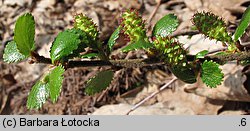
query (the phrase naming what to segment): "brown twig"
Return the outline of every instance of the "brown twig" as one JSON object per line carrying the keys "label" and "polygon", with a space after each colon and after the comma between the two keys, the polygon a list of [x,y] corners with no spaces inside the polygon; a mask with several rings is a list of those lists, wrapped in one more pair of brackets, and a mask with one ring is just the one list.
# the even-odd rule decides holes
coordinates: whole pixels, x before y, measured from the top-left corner
{"label": "brown twig", "polygon": [[161,4],[161,0],[156,0],[157,4],[153,11],[150,15],[147,21],[148,26],[147,28],[148,30],[151,26],[151,22],[156,13],[159,8]]}
{"label": "brown twig", "polygon": [[165,63],[159,61],[155,59],[126,59],[124,60],[115,60],[105,61],[99,60],[83,61],[69,61],[68,68],[81,67],[98,66],[113,66],[126,68],[137,67],[143,67],[145,66],[160,65]]}
{"label": "brown twig", "polygon": [[250,52],[242,51],[244,52],[237,53],[233,53],[221,55],[216,55],[206,56],[205,59],[217,61],[215,62],[226,62],[236,60],[244,60],[248,58],[250,58]]}
{"label": "brown twig", "polygon": [[174,77],[174,78],[163,86],[157,91],[154,92],[148,96],[138,103],[131,108],[126,114],[127,115],[128,115],[133,111],[137,109],[139,107],[144,103],[158,94],[168,87],[178,79],[179,78]]}
{"label": "brown twig", "polygon": [[[74,60],[70,60],[67,64],[67,68],[81,67],[85,67],[104,66],[112,66],[125,68],[138,67],[142,67],[155,65],[159,65],[168,64],[161,61],[156,58],[147,58],[145,59],[133,59],[113,60],[106,61],[102,60],[87,60],[81,61],[83,60],[78,61]],[[209,55],[202,59],[198,59],[201,61],[208,60],[212,60],[219,63],[223,63],[228,61],[239,60],[244,60],[248,58],[250,58],[250,52],[249,52],[243,51],[245,52],[233,53],[221,55]],[[51,63],[51,59],[43,57],[36,53],[32,53],[32,61],[36,63],[52,64]],[[191,55],[188,55],[187,58],[188,61],[193,61],[195,60],[195,56]]]}
{"label": "brown twig", "polygon": [[198,34],[200,33],[196,30],[181,30],[179,31],[173,32],[173,34],[171,36],[173,37],[187,35],[191,36],[194,35]]}
{"label": "brown twig", "polygon": [[31,60],[32,58],[31,63],[38,63],[51,64],[52,62],[50,58],[45,58],[45,57],[40,55],[36,52],[33,51],[29,54],[31,54]]}

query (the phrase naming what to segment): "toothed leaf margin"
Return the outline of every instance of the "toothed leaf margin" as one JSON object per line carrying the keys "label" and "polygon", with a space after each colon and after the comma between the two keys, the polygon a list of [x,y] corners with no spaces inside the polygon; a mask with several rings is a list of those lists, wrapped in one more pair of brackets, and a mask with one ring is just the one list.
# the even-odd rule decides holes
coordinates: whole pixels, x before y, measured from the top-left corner
{"label": "toothed leaf margin", "polygon": [[223,80],[224,74],[223,74],[221,69],[219,68],[219,64],[215,62],[211,61],[213,60],[209,61],[205,60],[202,65],[201,78],[202,80],[208,87],[215,88],[219,85],[220,85]]}
{"label": "toothed leaf margin", "polygon": [[71,58],[75,56],[78,56],[80,52],[84,51],[85,46],[86,48],[86,43],[88,43],[89,42],[86,33],[79,29],[69,29],[62,32],[60,32],[56,38],[53,43],[50,52],[50,56],[53,64],[56,61],[62,61],[62,60]]}
{"label": "toothed leaf margin", "polygon": [[173,33],[177,28],[179,24],[179,22],[177,18],[178,17],[173,14],[169,14],[167,15],[166,15],[159,20],[155,25],[153,29],[153,36],[158,36],[165,37]]}
{"label": "toothed leaf margin", "polygon": [[37,81],[35,85],[32,88],[29,94],[27,102],[27,108],[30,109],[37,109],[41,108],[48,98],[49,96],[51,100],[54,104],[56,102],[60,93],[62,86],[64,69],[62,66],[58,66],[56,67],[48,73],[44,75],[41,80]]}
{"label": "toothed leaf margin", "polygon": [[60,94],[61,90],[64,77],[63,76],[64,71],[65,71],[63,67],[61,66],[57,66],[56,68],[51,71],[48,77],[49,79],[48,87],[49,87],[50,98],[53,103],[55,103],[57,101],[58,97]]}
{"label": "toothed leaf margin", "polygon": [[19,48],[20,53],[26,56],[30,56],[30,51],[34,50],[35,42],[34,37],[35,39],[35,23],[34,18],[31,13],[26,13],[18,18],[15,25],[14,34],[14,40],[16,43],[18,50]]}
{"label": "toothed leaf margin", "polygon": [[116,41],[119,37],[120,31],[121,31],[121,27],[119,26],[112,34],[108,42],[108,46],[110,53],[112,51],[113,47],[116,42]]}
{"label": "toothed leaf margin", "polygon": [[26,57],[22,54],[21,54],[17,48],[16,43],[13,41],[9,42],[8,42],[4,50],[4,54],[3,55],[4,62],[11,63],[18,62],[27,58],[28,57]]}
{"label": "toothed leaf margin", "polygon": [[102,91],[108,87],[112,80],[114,75],[114,72],[110,70],[105,70],[107,71],[102,71],[100,72],[88,81],[87,85],[85,89],[85,93],[89,95],[95,95],[93,94],[98,93]]}

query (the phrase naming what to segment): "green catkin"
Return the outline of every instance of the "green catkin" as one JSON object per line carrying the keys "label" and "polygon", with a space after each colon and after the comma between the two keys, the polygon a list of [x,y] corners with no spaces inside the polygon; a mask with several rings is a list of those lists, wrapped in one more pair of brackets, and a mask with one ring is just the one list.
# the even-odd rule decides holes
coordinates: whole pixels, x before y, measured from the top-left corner
{"label": "green catkin", "polygon": [[74,21],[74,28],[78,28],[82,30],[88,34],[94,41],[98,39],[98,37],[99,33],[96,25],[91,18],[88,17],[82,14],[79,14],[75,16]]}
{"label": "green catkin", "polygon": [[162,38],[164,37],[157,36],[154,40],[153,43],[155,49],[153,49],[154,54],[167,63],[171,66],[179,65],[186,66],[187,61],[186,59],[186,55],[187,53],[183,48],[180,43],[173,38],[167,37]]}
{"label": "green catkin", "polygon": [[143,39],[147,42],[149,42],[148,37],[146,35],[145,23],[144,22],[138,12],[138,11],[130,9],[131,10],[127,10],[122,14],[121,18],[122,17],[120,25],[122,26],[122,29],[123,33],[129,37],[130,41],[135,42],[140,40]]}
{"label": "green catkin", "polygon": [[233,44],[233,40],[231,35],[229,34],[228,33],[226,27],[227,29],[225,22],[220,18],[212,13],[208,12],[197,12],[199,13],[195,13],[192,19],[193,24],[197,27],[197,29],[207,37],[212,38],[210,39],[215,39],[224,43]]}
{"label": "green catkin", "polygon": [[104,60],[107,60],[106,54],[105,54],[103,49],[102,46],[103,48],[103,43],[99,41],[99,33],[97,27],[97,26],[93,21],[92,19],[82,14],[79,14],[75,16],[74,21],[74,28],[76,28],[80,29],[88,34],[88,39],[92,40],[91,41],[91,42],[87,44],[87,45],[93,49],[98,51],[99,53],[99,57]]}
{"label": "green catkin", "polygon": [[187,58],[186,57],[187,53],[186,50],[184,50],[182,46],[178,41],[173,38],[169,37],[164,37],[158,36],[154,38],[153,43],[154,48],[151,49],[150,52],[155,57],[163,61],[167,64],[170,71],[179,79],[187,83],[195,83],[196,81],[196,77],[197,77],[191,65],[187,62]]}

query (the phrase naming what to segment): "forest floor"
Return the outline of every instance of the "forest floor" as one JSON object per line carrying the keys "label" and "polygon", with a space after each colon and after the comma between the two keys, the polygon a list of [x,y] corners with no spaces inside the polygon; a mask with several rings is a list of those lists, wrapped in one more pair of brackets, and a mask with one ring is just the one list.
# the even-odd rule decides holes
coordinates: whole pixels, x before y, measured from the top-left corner
{"label": "forest floor", "polygon": [[[123,10],[131,8],[139,10],[146,22],[158,4],[155,0],[0,0],[0,114],[72,114],[76,115],[83,114],[115,114],[124,115],[135,104],[139,102],[153,92],[157,91],[163,85],[172,79],[172,75],[165,65],[139,68],[133,68],[121,69],[115,73],[115,77],[108,90],[93,96],[89,96],[83,93],[87,80],[95,75],[102,67],[85,67],[69,69],[65,72],[63,86],[59,99],[56,103],[46,102],[42,108],[38,110],[28,110],[26,107],[27,96],[32,86],[43,74],[50,66],[41,64],[29,64],[28,61],[23,61],[17,64],[10,64],[4,63],[2,57],[4,48],[8,41],[12,40],[14,35],[13,31],[16,19],[25,12],[31,12],[35,18],[36,24],[36,50],[41,55],[48,57],[51,44],[58,33],[62,31],[73,27],[73,18],[75,14],[82,13],[87,15],[92,18],[97,25],[100,32],[100,39],[106,43],[114,30],[117,28],[120,15]],[[242,97],[250,97],[247,87],[242,84],[250,79],[246,77],[242,71],[244,67],[237,64],[237,62],[230,62],[221,67],[225,75],[223,84],[214,89],[209,88],[199,82],[198,88],[193,89],[198,84],[185,84],[179,80],[174,83],[167,89],[145,103],[131,114],[165,115],[174,114],[196,115],[199,114],[209,114],[213,115],[222,114],[228,115],[233,114],[248,114],[250,110],[250,100],[242,99]],[[203,35],[195,34],[190,38],[192,23],[190,20],[195,12],[200,11],[210,11],[224,19],[228,25],[228,31],[234,32],[244,11],[250,4],[250,0],[162,0],[160,5],[150,23],[147,23],[149,35],[152,30],[152,26],[162,17],[167,14],[172,13],[176,14],[180,22],[180,25],[173,35],[178,36],[179,41],[184,44],[183,46],[188,49],[190,54],[194,54],[205,49],[211,51],[224,48],[220,43],[206,38]],[[120,44],[115,45],[116,50],[112,54],[116,59],[146,58],[145,52],[140,50],[127,53],[121,53],[119,48],[125,45],[124,40],[119,40]],[[249,34],[242,41],[246,43],[250,41]]]}

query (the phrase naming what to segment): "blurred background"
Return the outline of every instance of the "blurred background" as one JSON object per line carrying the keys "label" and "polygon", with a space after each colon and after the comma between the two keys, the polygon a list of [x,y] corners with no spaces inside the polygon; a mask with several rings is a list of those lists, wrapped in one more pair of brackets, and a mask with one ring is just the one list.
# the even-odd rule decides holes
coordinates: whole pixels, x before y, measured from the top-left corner
{"label": "blurred background", "polygon": [[[21,15],[27,12],[31,12],[35,18],[36,24],[36,49],[41,56],[49,57],[49,52],[52,42],[59,32],[73,27],[73,18],[75,14],[82,13],[92,18],[97,25],[100,32],[100,39],[106,43],[112,33],[117,27],[120,14],[123,10],[131,8],[139,10],[145,20],[147,21],[156,8],[158,0],[0,0],[0,106],[0,114],[72,114],[76,115],[81,114],[117,114],[124,115],[132,106],[140,101],[166,83],[171,80],[172,75],[168,70],[166,66],[155,66],[139,68],[133,68],[121,69],[115,73],[115,77],[108,90],[93,96],[88,96],[84,94],[84,89],[87,80],[97,73],[100,67],[89,67],[69,69],[65,72],[63,86],[60,97],[56,103],[46,102],[42,108],[38,110],[27,110],[26,106],[27,96],[32,86],[42,75],[44,71],[48,70],[49,66],[42,64],[28,64],[28,61],[24,61],[17,64],[10,64],[4,63],[2,57],[4,48],[8,41],[13,40],[13,31],[16,19]],[[180,114],[190,115],[207,114],[215,115],[220,114],[228,115],[231,114],[249,114],[250,108],[250,79],[250,66],[239,66],[236,62],[231,62],[221,67],[225,75],[224,83],[215,89],[211,89],[200,83],[196,85],[185,84],[180,81],[175,82],[171,87],[148,101],[131,114],[159,115]],[[200,11],[210,11],[224,19],[228,25],[228,30],[232,33],[234,32],[244,11],[250,4],[250,0],[161,0],[160,5],[151,21],[146,25],[152,27],[160,18],[167,14],[172,13],[176,14],[180,22],[180,25],[173,35],[177,37],[184,47],[188,49],[190,54],[194,54],[205,49],[212,51],[223,48],[220,43],[206,38],[192,30],[192,23],[190,20],[195,12]],[[122,38],[115,47],[116,49],[113,53],[113,58],[122,59],[147,58],[145,52],[140,50],[127,53],[121,53],[119,48],[126,44]],[[250,40],[249,36],[250,32],[248,28],[247,34],[242,38],[242,43],[249,44]],[[148,30],[150,36],[152,30],[150,27]],[[198,85],[197,89],[192,88]]]}

